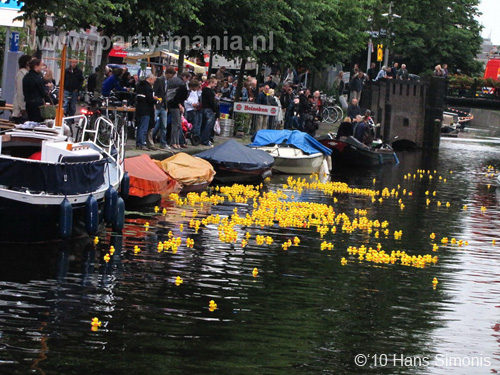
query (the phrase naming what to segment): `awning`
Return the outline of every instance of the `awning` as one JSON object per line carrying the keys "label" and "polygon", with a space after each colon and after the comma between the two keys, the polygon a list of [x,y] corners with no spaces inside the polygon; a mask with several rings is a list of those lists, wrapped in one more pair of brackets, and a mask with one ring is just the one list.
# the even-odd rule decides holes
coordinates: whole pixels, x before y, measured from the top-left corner
{"label": "awning", "polygon": [[[169,65],[176,66],[179,59],[179,55],[173,53],[166,50],[155,49],[151,51],[146,53],[133,56],[128,56],[124,58],[124,62],[134,64],[138,62],[146,62],[144,60],[159,57],[169,57],[176,61]],[[205,67],[196,64],[186,59],[184,61],[184,67],[188,69],[192,68],[196,74],[205,74]]]}
{"label": "awning", "polygon": [[127,57],[127,51],[126,51],[121,47],[116,46],[110,51],[109,56],[112,57]]}

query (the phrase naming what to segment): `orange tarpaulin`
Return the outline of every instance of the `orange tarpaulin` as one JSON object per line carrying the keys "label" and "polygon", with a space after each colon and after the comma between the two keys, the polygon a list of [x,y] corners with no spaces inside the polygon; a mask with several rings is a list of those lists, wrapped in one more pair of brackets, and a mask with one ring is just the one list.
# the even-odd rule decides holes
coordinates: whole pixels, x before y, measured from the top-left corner
{"label": "orange tarpaulin", "polygon": [[215,172],[211,164],[208,162],[202,159],[194,157],[185,153],[177,153],[177,154],[161,161],[156,161],[157,165],[165,171],[170,176],[184,185],[190,185],[208,182],[210,183],[214,178]]}
{"label": "orange tarpaulin", "polygon": [[172,193],[176,193],[180,191],[182,187],[177,181],[169,176],[161,169],[157,165],[148,155],[144,154],[139,156],[125,159],[125,170],[130,176],[130,196],[143,197],[153,194],[159,194],[163,197],[165,197]]}

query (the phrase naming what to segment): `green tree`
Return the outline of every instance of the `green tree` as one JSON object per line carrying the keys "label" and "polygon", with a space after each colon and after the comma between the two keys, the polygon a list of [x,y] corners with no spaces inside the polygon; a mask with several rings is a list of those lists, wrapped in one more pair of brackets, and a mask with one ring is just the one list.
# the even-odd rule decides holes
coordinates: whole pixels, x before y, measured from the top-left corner
{"label": "green tree", "polygon": [[480,35],[481,27],[475,17],[479,14],[477,8],[479,0],[407,0],[403,2],[393,3],[393,12],[401,16],[389,24],[387,17],[382,17],[380,13],[387,13],[389,6],[389,0],[378,0],[373,11],[374,23],[381,28],[389,28],[393,42],[391,49],[398,61],[403,62],[408,66],[410,71],[418,73],[434,69],[434,65],[447,63],[452,71],[459,69],[466,73],[476,73],[480,68],[480,64],[474,60],[480,48],[482,39]]}
{"label": "green tree", "polygon": [[[47,14],[53,15],[54,25],[61,30],[65,31],[84,29],[94,26],[100,30],[102,36],[110,38],[118,36],[125,38],[133,37],[137,35],[157,37],[160,30],[174,30],[180,27],[180,19],[177,15],[192,11],[192,4],[199,0],[169,0],[158,2],[147,2],[136,0],[76,0],[69,2],[65,0],[31,0],[23,4],[24,19],[35,19],[39,27],[45,25]],[[110,42],[103,51],[101,63],[101,81],[109,53],[113,47]]]}

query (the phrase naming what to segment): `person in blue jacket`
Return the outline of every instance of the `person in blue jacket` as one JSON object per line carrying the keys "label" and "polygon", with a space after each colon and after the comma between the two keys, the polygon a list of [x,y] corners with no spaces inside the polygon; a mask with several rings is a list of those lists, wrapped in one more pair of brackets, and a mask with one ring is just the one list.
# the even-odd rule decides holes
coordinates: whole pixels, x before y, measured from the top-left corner
{"label": "person in blue jacket", "polygon": [[116,69],[112,72],[114,73],[103,82],[101,92],[103,96],[108,97],[110,96],[112,90],[123,91],[127,91],[127,89],[121,86],[120,81],[120,77],[122,73],[122,69]]}

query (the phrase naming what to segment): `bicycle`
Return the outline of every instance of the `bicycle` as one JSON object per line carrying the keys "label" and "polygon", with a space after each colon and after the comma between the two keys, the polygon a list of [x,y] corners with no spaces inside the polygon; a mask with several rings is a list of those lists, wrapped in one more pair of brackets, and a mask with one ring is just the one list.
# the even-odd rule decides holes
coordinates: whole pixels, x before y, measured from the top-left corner
{"label": "bicycle", "polygon": [[335,98],[323,96],[321,101],[324,103],[322,112],[321,114],[322,118],[322,122],[330,122],[334,123],[334,124],[343,119],[344,113],[341,107],[335,103]]}

